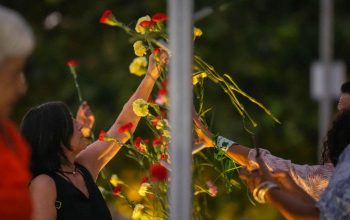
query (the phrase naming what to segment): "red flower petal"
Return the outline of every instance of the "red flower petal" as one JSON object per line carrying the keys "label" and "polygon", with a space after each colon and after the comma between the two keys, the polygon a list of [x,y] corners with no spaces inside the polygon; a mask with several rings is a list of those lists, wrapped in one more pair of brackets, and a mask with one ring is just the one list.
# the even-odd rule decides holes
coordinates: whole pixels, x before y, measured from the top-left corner
{"label": "red flower petal", "polygon": [[117,185],[114,189],[112,193],[112,195],[118,195],[122,192],[122,188],[121,185]]}
{"label": "red flower petal", "polygon": [[156,57],[157,56],[160,54],[160,48],[155,48],[153,49],[153,53]]}
{"label": "red flower petal", "polygon": [[141,184],[144,183],[149,182],[149,178],[146,176],[142,178],[141,183]]}
{"label": "red flower petal", "polygon": [[161,145],[162,143],[162,138],[154,138],[153,141],[153,145]]}
{"label": "red flower petal", "polygon": [[134,141],[134,145],[138,148],[140,147],[142,139],[141,137],[137,137]]}
{"label": "red flower petal", "polygon": [[130,122],[118,128],[118,132],[121,133],[130,132],[133,126],[134,125]]}
{"label": "red flower petal", "polygon": [[153,126],[157,126],[159,120],[156,116],[155,118],[151,119],[151,122]]}
{"label": "red flower petal", "polygon": [[167,20],[167,15],[164,13],[159,12],[159,13],[154,14],[152,17],[152,21],[155,22],[161,22]]}
{"label": "red flower petal", "polygon": [[146,21],[142,21],[140,24],[141,27],[146,28],[151,28],[155,23],[153,21],[149,21],[145,20]]}
{"label": "red flower petal", "polygon": [[104,141],[106,133],[104,130],[101,130],[99,135],[99,139],[100,141]]}
{"label": "red flower petal", "polygon": [[167,160],[168,159],[168,155],[164,154],[162,154],[160,160]]}
{"label": "red flower petal", "polygon": [[67,61],[67,65],[70,67],[74,67],[78,66],[78,64],[77,60],[73,59],[70,59],[72,60]]}
{"label": "red flower petal", "polygon": [[113,15],[111,10],[105,10],[100,19],[100,23],[107,23],[107,22],[112,15]]}
{"label": "red flower petal", "polygon": [[156,182],[160,181],[164,181],[167,180],[168,172],[167,174],[167,169],[165,167],[158,163],[154,164],[152,164],[150,168],[150,173],[152,180]]}

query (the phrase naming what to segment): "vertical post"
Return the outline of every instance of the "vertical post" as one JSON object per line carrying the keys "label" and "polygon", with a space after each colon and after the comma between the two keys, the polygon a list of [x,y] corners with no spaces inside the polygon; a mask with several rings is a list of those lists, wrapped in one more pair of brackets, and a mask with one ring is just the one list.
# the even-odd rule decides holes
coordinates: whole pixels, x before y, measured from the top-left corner
{"label": "vertical post", "polygon": [[192,70],[193,48],[193,0],[168,0],[169,28],[169,43],[171,52],[169,84],[170,108],[169,112],[171,129],[172,140],[170,144],[171,167],[170,184],[170,220],[190,220],[192,208],[192,190],[191,177],[192,157],[191,153],[192,139],[192,119],[191,115],[192,101]]}
{"label": "vertical post", "polygon": [[323,68],[324,74],[323,88],[325,89],[323,99],[320,100],[319,121],[319,135],[318,154],[319,160],[321,157],[322,145],[322,141],[326,134],[328,129],[329,123],[331,116],[331,103],[330,90],[331,74],[331,67],[333,47],[333,32],[332,28],[333,20],[333,0],[320,0],[320,32],[319,51],[321,64]]}

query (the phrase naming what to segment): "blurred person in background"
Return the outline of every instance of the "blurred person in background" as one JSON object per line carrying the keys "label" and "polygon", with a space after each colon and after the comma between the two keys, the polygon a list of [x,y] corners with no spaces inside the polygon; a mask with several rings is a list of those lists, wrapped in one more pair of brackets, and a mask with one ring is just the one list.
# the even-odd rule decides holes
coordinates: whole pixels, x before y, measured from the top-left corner
{"label": "blurred person in background", "polygon": [[31,29],[22,17],[16,12],[0,5],[0,90],[1,94],[0,99],[0,189],[0,219],[13,220],[17,220],[30,219],[31,213],[31,201],[28,186],[31,177],[29,169],[30,150],[14,124],[9,118],[12,110],[15,104],[25,93],[27,89],[23,72],[22,72],[27,58],[31,53],[34,47],[34,37]]}
{"label": "blurred person in background", "polygon": [[350,171],[349,167],[350,163],[350,110],[343,110],[338,113],[335,118],[330,129],[327,134],[327,138],[324,144],[326,149],[331,149],[329,158],[335,167],[334,173],[329,182],[328,186],[323,192],[319,201],[315,200],[311,197],[293,181],[288,172],[279,171],[275,172],[271,172],[265,164],[261,157],[256,158],[260,168],[251,172],[244,168],[240,172],[241,179],[245,181],[253,194],[254,199],[261,203],[268,203],[279,210],[284,217],[291,220],[315,219],[328,220],[345,220],[350,219]]}

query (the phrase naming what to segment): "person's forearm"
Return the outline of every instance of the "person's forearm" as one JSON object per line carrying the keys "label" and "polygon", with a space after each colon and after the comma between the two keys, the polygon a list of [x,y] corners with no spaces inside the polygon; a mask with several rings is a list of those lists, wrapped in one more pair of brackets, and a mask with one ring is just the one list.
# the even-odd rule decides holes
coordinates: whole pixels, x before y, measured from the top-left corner
{"label": "person's forearm", "polygon": [[244,166],[248,166],[249,162],[248,156],[251,149],[242,145],[237,144],[233,144],[227,151],[226,154],[229,158],[235,161],[241,165]]}
{"label": "person's forearm", "polygon": [[289,220],[315,220],[319,218],[319,210],[316,208],[315,203],[309,200],[301,200],[300,198],[290,194],[282,190],[277,188],[273,188],[268,191],[265,197],[268,203],[277,208],[284,217]]}
{"label": "person's forearm", "polygon": [[155,79],[154,79],[149,75],[147,74],[142,81],[135,92],[132,96],[124,106],[121,112],[115,122],[112,126],[107,133],[109,135],[120,138],[120,141],[124,142],[127,141],[127,137],[118,133],[118,127],[125,124],[130,122],[133,124],[132,131],[134,131],[140,119],[140,117],[135,114],[132,106],[133,102],[137,99],[143,99],[147,101],[150,95],[155,83]]}

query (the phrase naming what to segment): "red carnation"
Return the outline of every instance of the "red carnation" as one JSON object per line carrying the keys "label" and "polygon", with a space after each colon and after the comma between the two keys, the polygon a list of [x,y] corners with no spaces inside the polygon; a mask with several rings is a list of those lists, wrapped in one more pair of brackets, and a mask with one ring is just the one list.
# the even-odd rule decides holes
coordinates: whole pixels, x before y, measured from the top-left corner
{"label": "red carnation", "polygon": [[130,122],[118,128],[118,132],[121,133],[130,132],[133,126],[134,125]]}
{"label": "red carnation", "polygon": [[104,141],[106,133],[104,130],[101,130],[99,136],[98,140],[103,141]]}
{"label": "red carnation", "polygon": [[158,163],[154,164],[152,164],[150,168],[150,173],[152,180],[156,182],[163,181],[167,180],[167,169],[165,167]]}
{"label": "red carnation", "polygon": [[162,143],[162,138],[154,138],[153,141],[153,145],[161,145]]}
{"label": "red carnation", "polygon": [[154,14],[152,17],[152,21],[155,22],[161,22],[167,20],[167,17],[165,13],[162,13],[161,12]]}
{"label": "red carnation", "polygon": [[73,59],[69,59],[71,60],[67,61],[67,65],[72,68],[74,68],[78,66],[80,64],[76,61],[78,60]]}
{"label": "red carnation", "polygon": [[112,11],[110,10],[105,10],[100,19],[100,23],[107,23],[110,17],[113,16]]}
{"label": "red carnation", "polygon": [[153,50],[153,54],[156,56],[158,56],[160,53],[160,48],[156,47],[158,48],[154,48]]}
{"label": "red carnation", "polygon": [[114,189],[112,193],[112,195],[118,196],[116,195],[118,195],[122,192],[122,188],[121,185],[118,184]]}
{"label": "red carnation", "polygon": [[138,137],[134,140],[134,144],[136,148],[140,148],[141,143],[142,139],[141,137]]}
{"label": "red carnation", "polygon": [[141,183],[141,184],[144,183],[149,182],[149,178],[146,176],[142,178]]}
{"label": "red carnation", "polygon": [[156,117],[152,119],[151,118],[151,122],[153,126],[157,126],[159,120],[160,119]]}
{"label": "red carnation", "polygon": [[160,160],[164,160],[164,161],[168,159],[168,155],[164,154],[162,154],[160,158]]}
{"label": "red carnation", "polygon": [[142,21],[140,24],[141,27],[146,28],[151,28],[155,23],[152,21],[144,20],[146,21]]}

